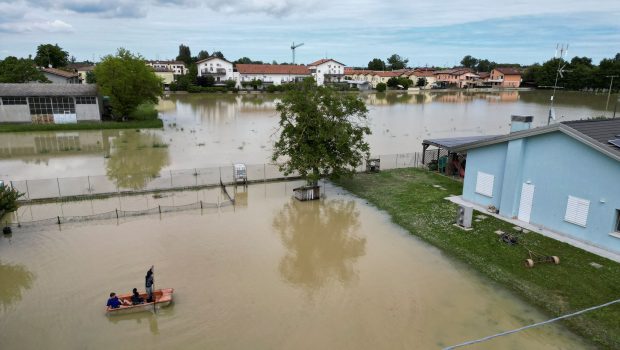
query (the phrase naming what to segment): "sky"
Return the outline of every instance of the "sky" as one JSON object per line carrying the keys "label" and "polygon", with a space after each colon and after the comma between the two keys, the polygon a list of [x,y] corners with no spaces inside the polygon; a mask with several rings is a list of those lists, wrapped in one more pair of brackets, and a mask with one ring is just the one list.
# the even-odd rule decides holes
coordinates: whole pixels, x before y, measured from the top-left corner
{"label": "sky", "polygon": [[37,45],[45,43],[57,43],[79,60],[96,60],[123,47],[150,59],[175,59],[179,44],[189,45],[194,56],[201,50],[222,51],[229,61],[245,56],[255,60],[288,62],[292,60],[290,47],[293,42],[305,44],[296,50],[296,62],[307,63],[326,57],[333,58],[349,66],[365,66],[374,57],[385,59],[394,52],[409,59],[409,66],[457,66],[464,55],[470,55],[502,63],[530,64],[545,61],[553,57],[557,43],[569,44],[568,56],[589,56],[597,63],[620,52],[620,0],[585,1],[581,0],[441,0],[389,0],[154,0],[0,0],[0,57],[35,55]]}

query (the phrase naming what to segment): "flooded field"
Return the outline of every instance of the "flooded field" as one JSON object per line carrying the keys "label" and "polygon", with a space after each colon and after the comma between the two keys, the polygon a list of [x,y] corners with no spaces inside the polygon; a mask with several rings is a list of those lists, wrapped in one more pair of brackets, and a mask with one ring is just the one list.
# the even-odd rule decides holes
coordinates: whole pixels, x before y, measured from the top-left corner
{"label": "flooded field", "polygon": [[[0,179],[16,180],[95,175],[107,175],[123,187],[131,187],[144,181],[131,175],[137,173],[152,175],[170,170],[202,168],[236,163],[261,164],[269,161],[278,119],[275,109],[277,95],[228,95],[181,94],[164,97],[158,106],[165,125],[163,130],[122,130],[20,133],[0,134]],[[511,114],[533,115],[535,126],[546,125],[550,91],[517,91],[473,93],[467,92],[433,92],[419,93],[363,94],[369,109],[369,122],[373,133],[368,139],[373,155],[420,152],[422,139],[461,136],[504,134],[508,132]],[[556,116],[561,121],[604,115],[606,96],[574,92],[558,92],[556,99]]]}
{"label": "flooded field", "polygon": [[[51,224],[0,238],[0,349],[224,349],[435,349],[546,319],[543,315],[509,293],[392,224],[386,215],[328,184],[322,201],[300,202],[291,199],[291,189],[297,182],[250,185],[246,191],[238,189],[236,206],[136,217],[129,220],[94,221],[59,226]],[[20,208],[21,218],[38,218],[56,215],[83,215],[116,207],[138,210],[163,204],[181,205],[201,199],[212,202],[222,198],[219,188],[197,192],[176,192],[155,199],[152,195],[58,204],[49,204]],[[156,272],[155,287],[175,287],[175,304],[158,312],[106,318],[104,307],[109,291],[128,292],[134,287],[142,289],[145,270],[154,263]],[[557,324],[498,339],[470,349],[582,349],[588,346]]]}

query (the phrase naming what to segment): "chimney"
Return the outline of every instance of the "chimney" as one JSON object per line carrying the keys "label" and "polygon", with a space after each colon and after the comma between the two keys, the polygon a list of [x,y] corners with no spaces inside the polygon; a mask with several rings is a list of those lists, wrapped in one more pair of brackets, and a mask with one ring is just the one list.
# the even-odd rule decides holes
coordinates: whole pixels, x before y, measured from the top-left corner
{"label": "chimney", "polygon": [[526,116],[512,115],[511,118],[510,133],[514,132],[530,129],[532,121],[533,121],[533,116]]}

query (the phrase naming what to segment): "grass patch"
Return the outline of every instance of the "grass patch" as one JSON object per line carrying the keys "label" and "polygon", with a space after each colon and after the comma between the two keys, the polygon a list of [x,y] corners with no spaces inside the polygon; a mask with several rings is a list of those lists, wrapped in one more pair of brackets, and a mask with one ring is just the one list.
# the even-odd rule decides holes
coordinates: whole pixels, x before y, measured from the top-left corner
{"label": "grass patch", "polygon": [[[351,179],[342,179],[336,183],[358,196],[363,198],[391,215],[393,221],[415,235],[467,264],[493,280],[500,283],[552,316],[558,316],[620,298],[620,264],[532,232],[523,235],[521,242],[536,252],[561,257],[560,265],[540,264],[529,270],[523,266],[523,261],[527,256],[527,251],[522,245],[510,246],[500,241],[494,231],[499,230],[514,233],[513,225],[492,217],[473,223],[474,230],[467,232],[453,226],[456,212],[456,205],[443,199],[450,195],[461,195],[463,184],[421,169],[398,169],[372,174],[358,174]],[[612,306],[562,321],[568,328],[602,348],[611,349],[620,349],[620,304]],[[591,266],[591,261],[603,265],[599,270]],[[440,185],[444,190],[432,186]],[[474,211],[474,215],[485,214]]]}
{"label": "grass patch", "polygon": [[158,116],[158,113],[153,103],[143,103],[138,106],[128,117],[132,120],[138,121],[147,120],[156,120]]}
{"label": "grass patch", "polygon": [[99,122],[82,122],[75,124],[0,124],[0,133],[13,132],[55,131],[88,130],[117,129],[135,129],[158,128],[163,128],[163,122],[159,119],[155,119],[153,120],[134,120],[122,122],[109,121]]}

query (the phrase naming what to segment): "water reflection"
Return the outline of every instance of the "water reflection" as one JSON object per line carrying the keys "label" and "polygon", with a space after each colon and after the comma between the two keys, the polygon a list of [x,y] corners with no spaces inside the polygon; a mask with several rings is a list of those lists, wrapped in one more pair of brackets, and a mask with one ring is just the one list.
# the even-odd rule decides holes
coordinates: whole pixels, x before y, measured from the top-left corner
{"label": "water reflection", "polygon": [[173,307],[173,303],[165,309],[158,309],[156,314],[150,311],[146,311],[133,314],[108,316],[108,321],[114,324],[134,322],[139,325],[145,324],[145,326],[148,325],[150,331],[153,335],[157,335],[160,333],[159,329],[158,320],[158,316],[163,316],[167,314],[169,310]]}
{"label": "water reflection", "polygon": [[365,255],[366,238],[355,235],[360,225],[359,220],[359,212],[354,201],[341,200],[300,202],[296,200],[290,200],[274,218],[273,226],[279,234],[283,245],[287,248],[287,253],[280,261],[279,270],[283,279],[292,284],[303,288],[311,292],[317,290],[331,282],[336,281],[345,284],[357,278],[357,271],[354,266],[358,258]]}
{"label": "water reflection", "polygon": [[3,264],[0,262],[0,287],[0,305],[5,309],[11,304],[15,302],[21,301],[23,290],[31,288],[34,277],[35,276],[22,265]]}
{"label": "water reflection", "polygon": [[138,189],[143,189],[149,181],[158,175],[161,169],[169,164],[168,145],[164,143],[161,136],[147,132],[141,132],[140,131],[123,131],[117,138],[113,139],[109,158],[106,165],[106,173],[108,177],[114,181],[117,186],[121,188]]}

